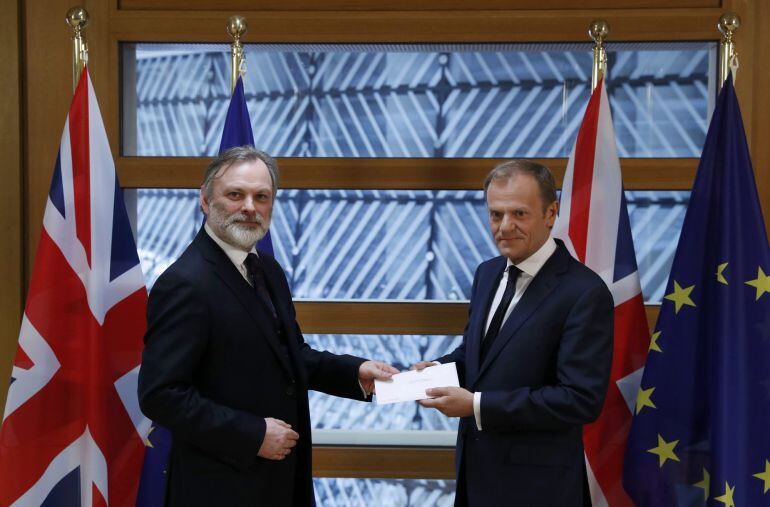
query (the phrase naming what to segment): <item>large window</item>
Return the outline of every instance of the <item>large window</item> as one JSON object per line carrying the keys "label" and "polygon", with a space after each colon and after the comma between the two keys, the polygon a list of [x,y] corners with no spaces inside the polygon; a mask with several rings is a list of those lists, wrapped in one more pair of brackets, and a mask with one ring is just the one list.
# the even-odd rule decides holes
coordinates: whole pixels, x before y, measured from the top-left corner
{"label": "large window", "polygon": [[[261,148],[278,157],[411,157],[432,158],[491,157],[568,157],[590,92],[591,53],[587,44],[502,45],[422,46],[247,45],[245,87],[256,141]],[[214,44],[124,44],[124,61],[131,62],[124,76],[123,155],[156,156],[212,156],[218,148],[229,95],[229,46]],[[608,87],[616,128],[620,157],[697,157],[705,137],[710,100],[713,95],[713,43],[647,44],[615,44],[610,48]]]}
{"label": "large window", "polygon": [[[340,157],[365,161],[378,157],[383,171],[403,158],[425,159],[532,157],[568,157],[590,92],[590,46],[578,44],[423,46],[247,45],[246,94],[257,146],[279,157],[325,158]],[[476,265],[495,255],[479,181],[463,191],[422,184],[411,190],[395,190],[376,185],[355,189],[282,188],[278,193],[271,230],[276,256],[286,273],[294,298],[300,301],[432,304],[467,302]],[[217,152],[229,96],[229,47],[222,45],[141,43],[123,45],[122,155],[152,157],[211,157]],[[691,158],[699,156],[714,95],[714,43],[617,44],[610,47],[608,88],[621,158]],[[311,393],[310,406],[316,444],[452,445],[457,422],[413,404],[373,406]],[[626,194],[645,301],[655,305],[662,297],[690,192],[679,190],[646,190],[638,184]],[[138,246],[148,286],[189,244],[202,222],[195,189],[142,188],[137,191]],[[401,368],[448,353],[461,342],[460,330],[428,332],[413,330],[395,336],[364,319],[350,334],[312,331],[305,336],[314,347],[386,360]],[[351,481],[317,484],[318,495],[370,494],[359,491],[390,491],[402,495],[428,494],[443,506],[446,484]],[[199,175],[208,161],[203,158],[193,169]],[[478,160],[487,171],[494,163]]]}
{"label": "large window", "polygon": [[[488,229],[484,199],[482,191],[294,190],[279,190],[271,228],[275,255],[285,271],[294,297],[301,300],[426,301],[464,301],[468,299],[476,265],[497,254]],[[626,195],[645,301],[658,304],[662,298],[689,195],[687,191],[627,191]],[[198,206],[198,190],[184,189],[139,189],[138,194],[138,247],[147,284],[151,286],[159,274],[182,253],[197,232],[203,218]]]}

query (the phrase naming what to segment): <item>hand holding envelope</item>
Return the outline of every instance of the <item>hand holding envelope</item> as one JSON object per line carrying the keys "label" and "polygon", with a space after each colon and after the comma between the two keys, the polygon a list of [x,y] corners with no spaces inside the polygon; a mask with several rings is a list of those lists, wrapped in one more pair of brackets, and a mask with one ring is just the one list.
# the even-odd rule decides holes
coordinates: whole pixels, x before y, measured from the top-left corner
{"label": "hand holding envelope", "polygon": [[407,401],[424,400],[430,398],[425,389],[448,387],[460,387],[455,363],[448,363],[427,368],[417,371],[409,371],[393,375],[390,380],[386,381],[375,380],[376,399],[378,405]]}

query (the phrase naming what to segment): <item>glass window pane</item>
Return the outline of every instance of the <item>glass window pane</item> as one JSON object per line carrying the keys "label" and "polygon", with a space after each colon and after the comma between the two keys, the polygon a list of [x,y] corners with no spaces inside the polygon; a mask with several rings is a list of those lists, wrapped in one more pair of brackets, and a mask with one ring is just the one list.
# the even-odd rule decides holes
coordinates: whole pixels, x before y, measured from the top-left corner
{"label": "glass window pane", "polygon": [[[284,268],[295,299],[356,300],[460,301],[468,299],[475,270],[479,263],[497,254],[488,229],[483,191],[310,190],[280,190],[276,202],[271,229],[276,257]],[[688,191],[627,191],[626,195],[643,291],[647,303],[659,303],[662,298],[689,196]],[[198,207],[198,190],[139,189],[137,198],[138,248],[148,287],[176,259],[191,241],[202,223],[203,217]]]}
{"label": "glass window pane", "polygon": [[[309,397],[312,429],[353,430],[364,430],[457,431],[458,419],[446,417],[436,410],[426,409],[415,403],[400,403],[381,405],[334,397],[313,390]],[[306,334],[304,339],[316,350],[327,350],[340,354],[351,354],[388,362],[400,370],[405,370],[418,361],[435,359],[451,352],[462,343],[462,336],[377,335],[348,335],[330,334],[326,335]],[[417,436],[405,442],[415,445],[428,445]],[[451,444],[454,440],[454,434],[447,441]]]}
{"label": "glass window pane", "polygon": [[[589,44],[497,44],[493,45],[246,45],[247,65],[245,88],[257,145],[277,157],[568,157],[590,92],[591,53]],[[212,156],[218,148],[229,97],[229,45],[158,43],[123,44],[123,154],[145,156]],[[620,157],[696,157],[700,154],[715,86],[714,71],[715,43],[610,43],[608,89],[615,122]]]}
{"label": "glass window pane", "polygon": [[358,478],[314,478],[314,485],[316,501],[319,506],[332,507],[354,507],[367,506],[390,507],[450,507],[454,506],[455,486],[455,481],[415,479],[380,479]]}

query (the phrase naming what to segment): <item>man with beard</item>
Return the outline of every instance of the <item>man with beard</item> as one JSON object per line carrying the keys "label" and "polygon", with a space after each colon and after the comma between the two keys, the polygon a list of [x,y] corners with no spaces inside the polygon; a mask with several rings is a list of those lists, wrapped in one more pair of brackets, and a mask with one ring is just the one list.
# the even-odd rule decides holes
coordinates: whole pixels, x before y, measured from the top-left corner
{"label": "man with beard", "polygon": [[296,319],[287,280],[280,266],[271,256],[255,250],[255,243],[267,233],[277,187],[278,169],[273,158],[247,145],[226,150],[207,167],[200,193],[200,206],[208,220],[182,256],[159,277],[151,292],[148,305],[148,325],[139,380],[139,401],[144,414],[172,432],[173,442],[169,460],[166,504],[176,506],[306,506],[314,504],[311,474],[311,451],[308,388],[363,401],[372,393],[374,378],[387,379],[398,370],[383,363],[313,350],[304,341]]}

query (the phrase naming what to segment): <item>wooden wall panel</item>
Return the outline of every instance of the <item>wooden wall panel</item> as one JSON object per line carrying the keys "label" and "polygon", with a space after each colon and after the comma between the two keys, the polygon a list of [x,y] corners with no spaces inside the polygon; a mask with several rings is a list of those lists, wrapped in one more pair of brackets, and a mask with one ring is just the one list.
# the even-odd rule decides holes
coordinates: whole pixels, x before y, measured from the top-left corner
{"label": "wooden wall panel", "polygon": [[[480,189],[486,174],[501,160],[472,158],[460,159],[401,158],[383,159],[350,158],[279,158],[281,188],[371,189]],[[167,187],[196,188],[200,186],[202,174],[210,159],[190,157],[118,157],[116,164],[121,184],[129,188],[163,188]],[[698,159],[621,159],[625,189],[632,190],[679,189],[687,190],[691,189]],[[535,159],[552,170],[560,187],[568,159]]]}
{"label": "wooden wall panel", "polygon": [[353,477],[368,478],[372,477],[430,479],[454,479],[454,448],[449,448],[367,447],[313,446],[313,475],[317,477]]}
{"label": "wooden wall panel", "polygon": [[325,11],[329,10],[350,11],[360,11],[364,10],[385,11],[401,10],[405,11],[478,10],[549,10],[663,8],[690,8],[721,7],[721,0],[582,0],[578,3],[574,0],[481,0],[470,2],[466,0],[393,0],[386,2],[379,0],[326,0],[322,2],[315,0],[119,0],[120,10],[197,10],[244,11],[249,10],[272,11],[276,10],[295,11]]}
{"label": "wooden wall panel", "polygon": [[[467,303],[415,303],[361,302],[296,302],[297,318],[304,333],[333,334],[415,334],[438,335],[462,335],[467,319]],[[660,305],[646,305],[646,321],[651,332],[654,328],[660,311]]]}
{"label": "wooden wall panel", "polygon": [[0,292],[0,407],[4,407],[10,375],[12,359],[15,353],[23,303],[22,294],[23,265],[22,244],[22,148],[23,138],[20,35],[21,31],[19,2],[4,2],[4,14],[0,39],[0,60],[4,65],[4,70],[0,75],[0,122],[0,157],[3,161],[0,171],[2,182],[0,186],[0,234],[4,240],[0,243],[0,277],[3,281],[3,288]]}
{"label": "wooden wall panel", "polygon": [[[746,44],[751,46],[753,53],[753,57],[748,63],[753,67],[753,94],[750,108],[752,112],[750,145],[760,200],[763,208],[766,229],[770,237],[770,144],[767,139],[770,132],[770,68],[767,64],[770,60],[770,2],[755,0],[747,13],[753,33],[751,39],[744,39]],[[747,110],[745,102],[742,109]]]}
{"label": "wooden wall panel", "polygon": [[[327,43],[490,42],[542,42],[565,41],[591,42],[586,35],[588,24],[599,16],[609,21],[612,27],[611,41],[714,40],[718,38],[714,25],[722,10],[717,8],[696,9],[638,9],[538,11],[315,11],[240,11],[253,28],[245,38],[246,42],[290,43],[306,42]],[[111,34],[119,40],[129,41],[230,42],[223,27],[231,11],[117,11],[111,22]]]}
{"label": "wooden wall panel", "polygon": [[70,0],[24,1],[25,31],[24,35],[26,107],[26,173],[27,193],[24,206],[27,268],[27,281],[39,239],[44,209],[60,139],[72,93],[70,31],[64,20],[66,12],[73,4]]}

